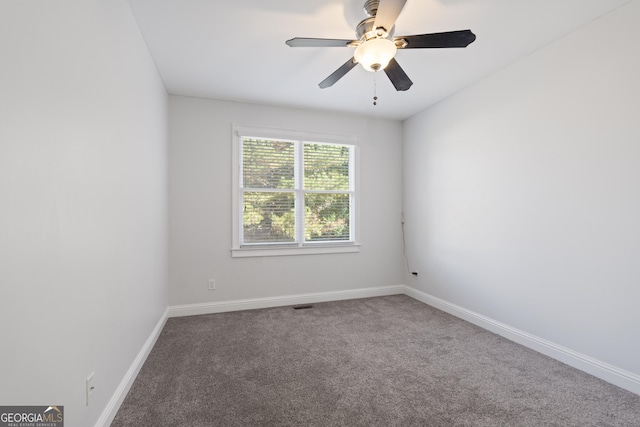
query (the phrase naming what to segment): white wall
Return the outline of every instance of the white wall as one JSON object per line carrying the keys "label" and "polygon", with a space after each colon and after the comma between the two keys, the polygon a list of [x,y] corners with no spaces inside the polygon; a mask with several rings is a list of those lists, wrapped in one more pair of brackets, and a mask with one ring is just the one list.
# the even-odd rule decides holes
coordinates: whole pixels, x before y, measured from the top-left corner
{"label": "white wall", "polygon": [[[185,97],[170,96],[170,305],[177,305],[272,297],[395,285],[402,283],[402,250],[400,228],[402,181],[401,123],[358,116],[280,108]],[[231,258],[232,123],[360,136],[361,239],[362,249],[360,253],[256,258]],[[209,277],[217,280],[217,290],[209,291],[206,284]]]}
{"label": "white wall", "polygon": [[[168,213],[167,176],[168,102],[166,93],[126,2],[119,0],[81,0],[72,1],[4,1],[0,3],[0,213],[0,405],[64,405],[67,427],[94,425],[151,332],[165,312],[167,304]],[[95,370],[96,388],[91,406],[85,406],[85,378]]]}
{"label": "white wall", "polygon": [[627,371],[640,375],[640,312],[637,305],[640,300],[640,94],[640,35],[636,29],[640,16],[640,1],[633,1],[617,11],[598,20],[405,122],[404,159],[404,204],[408,243],[407,250],[412,270],[420,271],[418,278],[405,276],[406,283],[431,295]]}

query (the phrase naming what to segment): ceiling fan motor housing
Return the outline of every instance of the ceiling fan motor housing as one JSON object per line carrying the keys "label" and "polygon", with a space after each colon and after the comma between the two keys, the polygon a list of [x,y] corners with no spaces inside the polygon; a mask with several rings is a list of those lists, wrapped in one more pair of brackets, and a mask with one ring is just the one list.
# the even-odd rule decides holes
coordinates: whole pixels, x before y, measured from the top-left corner
{"label": "ceiling fan motor housing", "polygon": [[377,31],[374,27],[375,16],[372,16],[361,21],[356,28],[356,34],[357,38],[363,42],[375,38],[389,38],[393,37],[395,26],[388,33],[381,29]]}

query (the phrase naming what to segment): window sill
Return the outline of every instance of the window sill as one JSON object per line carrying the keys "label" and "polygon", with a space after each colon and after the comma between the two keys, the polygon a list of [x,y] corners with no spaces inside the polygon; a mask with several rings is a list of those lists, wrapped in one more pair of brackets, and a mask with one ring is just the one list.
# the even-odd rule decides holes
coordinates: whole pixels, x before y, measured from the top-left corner
{"label": "window sill", "polygon": [[335,245],[329,246],[325,245],[319,246],[289,247],[284,248],[280,247],[273,248],[257,247],[235,248],[231,250],[231,256],[240,258],[243,257],[256,257],[279,256],[307,255],[326,254],[349,253],[360,252],[360,245],[356,244],[351,244],[349,245]]}

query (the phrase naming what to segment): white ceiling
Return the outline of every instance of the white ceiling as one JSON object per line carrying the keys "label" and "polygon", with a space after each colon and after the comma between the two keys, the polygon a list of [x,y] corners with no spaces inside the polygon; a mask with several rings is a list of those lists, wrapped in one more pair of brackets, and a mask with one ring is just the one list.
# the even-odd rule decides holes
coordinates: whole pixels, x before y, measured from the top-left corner
{"label": "white ceiling", "polygon": [[407,92],[396,92],[386,75],[376,72],[378,105],[373,107],[374,74],[357,66],[331,88],[319,89],[317,84],[353,56],[353,48],[289,48],[284,42],[293,37],[355,39],[355,26],[366,17],[361,0],[128,0],[168,91],[173,94],[283,106],[350,112],[397,119],[405,119],[493,72],[518,60],[629,1],[619,0],[408,0],[396,24],[396,35],[408,35],[466,29],[472,29],[478,39],[465,49],[425,49],[399,50],[396,59],[415,84]]}

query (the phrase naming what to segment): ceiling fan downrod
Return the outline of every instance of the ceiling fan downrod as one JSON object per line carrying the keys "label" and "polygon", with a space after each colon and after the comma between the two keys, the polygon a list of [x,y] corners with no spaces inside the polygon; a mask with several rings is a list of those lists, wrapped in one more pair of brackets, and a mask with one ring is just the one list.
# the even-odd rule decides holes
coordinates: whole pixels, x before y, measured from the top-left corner
{"label": "ceiling fan downrod", "polygon": [[378,9],[379,4],[380,0],[366,0],[364,4],[364,9],[367,14],[372,17],[375,17],[376,14]]}

